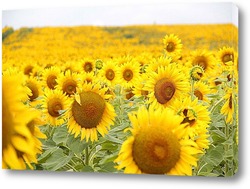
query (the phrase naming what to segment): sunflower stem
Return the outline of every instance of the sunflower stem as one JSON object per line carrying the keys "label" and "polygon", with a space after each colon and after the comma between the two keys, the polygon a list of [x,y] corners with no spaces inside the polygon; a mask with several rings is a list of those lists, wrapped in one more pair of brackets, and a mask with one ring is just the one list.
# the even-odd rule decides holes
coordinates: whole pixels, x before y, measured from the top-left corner
{"label": "sunflower stem", "polygon": [[89,165],[89,158],[88,145],[85,149],[85,164],[86,166]]}
{"label": "sunflower stem", "polygon": [[194,90],[194,82],[195,82],[192,78],[191,80],[191,99],[194,100],[195,99]]}
{"label": "sunflower stem", "polygon": [[213,106],[212,107],[210,110],[211,114],[213,114],[213,113],[217,107],[224,99],[225,98],[221,98],[218,102],[217,100],[217,103]]}
{"label": "sunflower stem", "polygon": [[[225,123],[225,137],[227,141],[229,137],[230,136],[229,129],[229,124]],[[227,157],[225,160],[225,176],[229,175],[228,174],[229,169],[228,164],[229,162]],[[229,149],[229,144],[225,144],[225,149],[224,147],[225,151],[226,153]]]}

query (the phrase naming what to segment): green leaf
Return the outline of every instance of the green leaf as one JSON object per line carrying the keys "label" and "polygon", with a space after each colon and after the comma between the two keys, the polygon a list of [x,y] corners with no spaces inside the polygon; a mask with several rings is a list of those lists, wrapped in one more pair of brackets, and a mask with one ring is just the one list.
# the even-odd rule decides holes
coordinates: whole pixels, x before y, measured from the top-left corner
{"label": "green leaf", "polygon": [[82,141],[81,142],[79,137],[75,138],[74,137],[73,135],[70,135],[68,138],[66,143],[67,145],[73,153],[78,154],[79,154],[88,146],[88,142],[87,144],[84,140]]}
{"label": "green leaf", "polygon": [[222,162],[224,157],[223,156],[224,152],[223,147],[219,146],[207,152],[206,157],[205,155],[205,160],[206,162],[215,166],[217,166]]}
{"label": "green leaf", "polygon": [[81,170],[81,171],[86,172],[94,172],[94,169],[90,166],[84,166]]}
{"label": "green leaf", "polygon": [[67,155],[64,154],[62,149],[58,148],[46,161],[46,162],[42,164],[45,169],[48,170],[54,171],[58,170],[64,166],[71,160],[72,156],[72,155],[67,156]]}
{"label": "green leaf", "polygon": [[57,145],[62,143],[65,144],[67,140],[68,136],[69,135],[66,127],[60,127],[56,128],[56,129],[53,135],[52,139]]}
{"label": "green leaf", "polygon": [[116,170],[115,165],[113,162],[108,162],[110,163],[103,164],[100,168],[99,172],[113,172],[111,173],[117,172],[117,168]]}
{"label": "green leaf", "polygon": [[99,164],[103,164],[107,163],[112,162],[117,158],[118,152],[115,152],[115,153],[108,155],[104,157],[103,156],[103,160],[102,158],[100,162],[99,163]]}
{"label": "green leaf", "polygon": [[40,156],[41,157],[37,157],[39,158],[37,159],[39,163],[43,163],[49,158],[51,154],[55,152],[58,148],[59,147],[53,147],[51,148],[50,148],[42,153]]}
{"label": "green leaf", "polygon": [[106,135],[105,138],[109,141],[120,144],[124,143],[123,142],[123,141],[110,135]]}

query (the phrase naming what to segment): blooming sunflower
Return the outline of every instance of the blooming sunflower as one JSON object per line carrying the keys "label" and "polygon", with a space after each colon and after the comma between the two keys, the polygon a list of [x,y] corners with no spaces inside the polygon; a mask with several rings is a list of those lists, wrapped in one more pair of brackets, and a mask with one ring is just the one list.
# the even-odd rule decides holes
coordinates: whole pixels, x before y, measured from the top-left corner
{"label": "blooming sunflower", "polygon": [[181,42],[181,39],[177,38],[179,37],[173,34],[169,34],[171,35],[166,35],[163,40],[163,42],[165,46],[165,50],[167,55],[171,57],[172,57],[173,60],[176,60],[180,58],[181,57],[182,49],[183,46]]}
{"label": "blooming sunflower", "polygon": [[[31,108],[28,110],[28,114],[30,118],[30,120],[26,125],[30,132],[32,136],[31,137],[32,142],[33,140],[34,146],[34,150],[35,154],[41,154],[42,152],[42,141],[41,143],[40,139],[45,139],[47,138],[46,135],[41,132],[38,126],[39,125],[44,123],[40,120],[41,114],[41,112],[33,108]],[[24,157],[26,164],[30,167],[28,168],[33,169],[33,166],[30,164],[33,163],[38,163],[36,157],[32,155],[27,154],[23,154],[23,159]]]}
{"label": "blooming sunflower", "polygon": [[216,62],[213,54],[209,51],[205,50],[199,50],[192,51],[190,56],[189,57],[189,63],[191,67],[197,65],[198,65],[203,68],[204,72],[207,74],[208,74],[213,71],[215,66],[215,62]]}
{"label": "blooming sunflower", "polygon": [[218,57],[218,61],[222,64],[220,65],[233,65],[235,60],[235,52],[233,48],[224,46],[223,48],[219,49],[217,57]]}
{"label": "blooming sunflower", "polygon": [[59,67],[55,66],[51,66],[53,67],[48,68],[43,71],[42,76],[43,84],[45,87],[46,88],[53,90],[56,88],[57,83],[56,78],[57,80],[58,75],[60,75],[61,71]]}
{"label": "blooming sunflower", "polygon": [[71,133],[76,137],[80,135],[82,140],[86,138],[86,142],[90,139],[92,141],[98,141],[97,131],[103,136],[107,133],[110,128],[110,126],[114,124],[114,120],[116,115],[115,112],[114,107],[107,101],[110,97],[110,95],[106,94],[107,88],[102,87],[99,83],[94,84],[90,83],[83,85],[78,91],[75,95],[75,97],[71,105],[69,113],[68,130]]}
{"label": "blooming sunflower", "polygon": [[158,67],[163,66],[167,66],[172,62],[172,58],[170,57],[166,57],[160,56],[162,57],[154,58],[152,59],[149,64],[146,68],[145,71],[146,69],[146,73],[149,73],[153,71],[153,72],[157,72]]}
{"label": "blooming sunflower", "polygon": [[40,82],[35,78],[33,77],[29,77],[26,81],[26,86],[30,89],[31,93],[31,94],[28,95],[30,103],[32,104],[30,105],[35,105],[39,102],[36,99],[40,96],[42,95],[42,90]]}
{"label": "blooming sunflower", "polygon": [[120,83],[120,80],[118,76],[119,75],[119,71],[117,66],[115,62],[110,60],[110,61],[105,62],[99,73],[100,79],[109,86],[113,87],[118,83]]}
{"label": "blooming sunflower", "polygon": [[56,88],[62,91],[63,91],[63,93],[70,97],[71,96],[76,92],[76,89],[81,81],[80,79],[80,75],[76,73],[74,73],[69,70],[68,69],[65,73],[61,73],[56,80],[57,83]]}
{"label": "blooming sunflower", "polygon": [[31,133],[27,125],[32,119],[27,107],[19,100],[24,98],[26,90],[23,85],[22,74],[13,74],[10,70],[4,72],[2,78],[2,168],[19,169],[26,169],[27,157],[31,158],[32,160],[36,160],[36,147]]}
{"label": "blooming sunflower", "polygon": [[199,103],[198,102],[198,98],[192,100],[191,97],[187,97],[183,99],[178,99],[172,104],[171,109],[173,109],[176,113],[176,114],[181,116],[182,118],[182,122],[180,123],[186,124],[183,130],[189,137],[197,143],[198,150],[199,149],[207,149],[209,145],[209,143],[208,136],[209,138],[207,127],[208,129],[211,120],[209,114],[208,107]]}
{"label": "blooming sunflower", "polygon": [[234,102],[234,98],[233,91],[232,89],[228,89],[228,90],[224,96],[223,98],[225,101],[225,102],[221,109],[221,114],[225,115],[226,117],[226,123],[233,123],[233,118],[235,111]]}
{"label": "blooming sunflower", "polygon": [[53,126],[58,126],[64,123],[67,114],[66,113],[68,109],[70,104],[70,100],[67,97],[62,91],[57,89],[53,90],[48,89],[44,91],[44,97],[42,101],[43,114],[44,112],[46,122],[50,123]]}
{"label": "blooming sunflower", "polygon": [[120,67],[119,72],[119,76],[121,81],[121,85],[125,88],[131,88],[134,84],[140,75],[140,66],[138,62],[130,61],[125,63]]}
{"label": "blooming sunflower", "polygon": [[162,106],[166,107],[172,103],[174,99],[183,97],[183,96],[187,95],[188,91],[190,88],[190,84],[188,83],[188,79],[183,73],[183,71],[172,64],[168,65],[170,66],[160,67],[158,69],[158,73],[156,73],[152,72],[149,76],[148,80],[144,86],[144,90],[148,91],[150,93],[148,95],[149,101],[147,101],[157,108],[161,107]]}
{"label": "blooming sunflower", "polygon": [[90,72],[94,72],[95,70],[95,61],[92,59],[84,59],[78,62],[78,70],[81,72],[89,73]]}
{"label": "blooming sunflower", "polygon": [[83,84],[86,83],[93,83],[97,82],[97,78],[93,72],[88,72],[90,73],[83,73],[81,74],[82,78],[81,79]]}
{"label": "blooming sunflower", "polygon": [[33,63],[35,62],[29,61],[28,61],[23,64],[22,65],[21,69],[24,75],[30,76],[35,74],[34,73],[36,72],[36,66],[34,65],[37,65]]}
{"label": "blooming sunflower", "polygon": [[193,91],[194,95],[199,99],[197,100],[203,100],[201,101],[209,102],[209,100],[207,96],[209,94],[211,94],[211,91],[208,85],[201,81],[196,82],[194,84]]}
{"label": "blooming sunflower", "polygon": [[118,164],[116,168],[120,170],[124,168],[124,173],[133,174],[140,174],[144,173],[149,174],[158,174],[181,175],[192,175],[192,166],[197,166],[197,159],[195,156],[201,151],[193,147],[197,145],[192,141],[184,137],[182,130],[183,128],[181,124],[182,118],[174,114],[173,111],[167,108],[154,110],[153,108],[146,109],[145,107],[142,107],[136,112],[129,114],[129,118],[132,124],[132,128],[130,130],[133,134],[123,143],[117,158],[114,162]]}

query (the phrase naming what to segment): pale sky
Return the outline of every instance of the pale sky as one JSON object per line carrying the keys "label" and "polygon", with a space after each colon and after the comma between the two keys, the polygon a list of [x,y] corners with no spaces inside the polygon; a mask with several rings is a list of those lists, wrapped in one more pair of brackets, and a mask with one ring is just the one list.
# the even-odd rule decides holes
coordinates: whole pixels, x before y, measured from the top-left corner
{"label": "pale sky", "polygon": [[35,9],[29,9],[7,10],[2,11],[2,27],[9,26],[13,27],[15,29],[22,27],[32,27],[55,26],[68,26],[87,25],[110,26],[116,26],[146,24],[200,24],[223,23],[232,23],[238,26],[238,9],[234,4],[230,3],[175,3],[161,4],[146,5],[143,4],[139,5],[115,6],[94,6],[77,8],[73,7],[65,8],[66,7]]}

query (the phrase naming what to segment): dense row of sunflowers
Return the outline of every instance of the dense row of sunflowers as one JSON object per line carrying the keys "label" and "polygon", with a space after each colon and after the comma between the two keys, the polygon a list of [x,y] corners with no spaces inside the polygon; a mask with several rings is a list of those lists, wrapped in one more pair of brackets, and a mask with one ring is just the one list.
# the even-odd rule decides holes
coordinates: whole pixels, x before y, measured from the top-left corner
{"label": "dense row of sunflowers", "polygon": [[[2,167],[10,169],[24,169],[47,170],[139,173],[178,175],[230,176],[236,172],[238,167],[238,77],[237,28],[231,25],[205,25],[203,26],[150,26],[118,27],[23,28],[15,31],[9,27],[3,28],[2,102],[3,116],[2,125],[3,136]],[[197,30],[196,38],[192,33],[193,29]]]}

